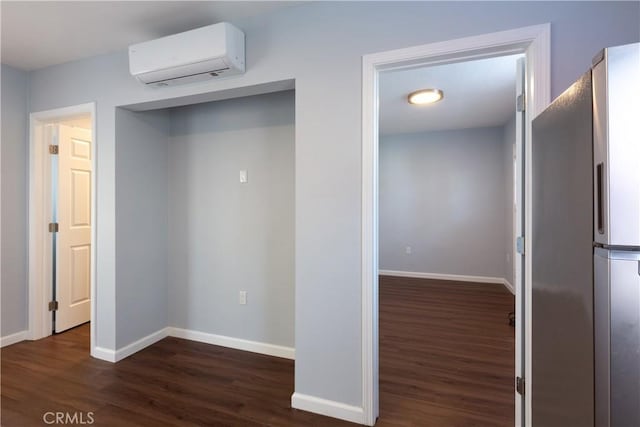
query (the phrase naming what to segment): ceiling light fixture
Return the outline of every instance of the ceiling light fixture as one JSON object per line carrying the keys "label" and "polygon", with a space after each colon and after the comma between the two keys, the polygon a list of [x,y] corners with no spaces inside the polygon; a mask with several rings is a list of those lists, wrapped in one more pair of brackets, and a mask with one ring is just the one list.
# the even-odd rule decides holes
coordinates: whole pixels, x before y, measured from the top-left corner
{"label": "ceiling light fixture", "polygon": [[408,95],[408,103],[416,105],[422,105],[434,103],[440,101],[443,97],[443,92],[438,89],[422,89],[417,91],[413,92]]}

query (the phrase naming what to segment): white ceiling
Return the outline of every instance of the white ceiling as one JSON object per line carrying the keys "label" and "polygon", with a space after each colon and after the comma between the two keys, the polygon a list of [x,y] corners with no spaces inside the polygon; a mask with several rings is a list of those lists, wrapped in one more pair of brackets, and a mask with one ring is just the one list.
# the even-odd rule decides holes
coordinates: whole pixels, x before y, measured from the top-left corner
{"label": "white ceiling", "polygon": [[[515,115],[516,77],[516,60],[523,55],[507,56],[405,70],[383,72],[380,79],[380,134],[410,133],[482,127],[502,126]],[[407,94],[423,88],[432,88],[441,89],[444,93],[444,99],[434,104],[421,106],[410,105],[407,101]]]}
{"label": "white ceiling", "polygon": [[123,49],[132,44],[223,21],[235,22],[244,18],[265,14],[281,8],[298,5],[302,2],[284,1],[93,1],[72,1],[64,2],[0,1],[1,21],[1,47],[2,63],[26,70],[32,70]]}

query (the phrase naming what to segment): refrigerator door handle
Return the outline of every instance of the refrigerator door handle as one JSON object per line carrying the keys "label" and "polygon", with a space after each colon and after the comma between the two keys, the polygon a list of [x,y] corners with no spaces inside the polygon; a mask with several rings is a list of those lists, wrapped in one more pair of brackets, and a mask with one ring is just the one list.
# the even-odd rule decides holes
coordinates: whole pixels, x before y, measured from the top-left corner
{"label": "refrigerator door handle", "polygon": [[604,215],[603,192],[603,173],[604,163],[597,163],[596,172],[596,185],[597,201],[596,199],[597,206],[596,210],[597,216],[597,229],[599,234],[604,235]]}

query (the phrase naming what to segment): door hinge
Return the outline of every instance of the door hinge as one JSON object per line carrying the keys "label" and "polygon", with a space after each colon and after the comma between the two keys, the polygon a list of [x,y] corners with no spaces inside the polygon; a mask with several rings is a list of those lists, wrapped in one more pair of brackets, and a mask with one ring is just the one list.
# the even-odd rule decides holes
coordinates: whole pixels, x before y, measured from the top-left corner
{"label": "door hinge", "polygon": [[516,377],[516,390],[520,395],[524,395],[525,393],[525,382],[524,378],[518,377]]}
{"label": "door hinge", "polygon": [[49,228],[49,232],[54,233],[58,232],[59,231],[59,227],[58,223],[49,223],[48,230]]}
{"label": "door hinge", "polygon": [[48,305],[48,307],[49,311],[57,311],[58,309],[58,301],[50,301]]}
{"label": "door hinge", "polygon": [[516,239],[516,250],[518,254],[524,255],[525,253],[525,237],[523,236],[518,236]]}
{"label": "door hinge", "polygon": [[517,112],[524,112],[526,107],[525,106],[525,98],[524,94],[521,94],[517,96],[516,101],[516,106]]}
{"label": "door hinge", "polygon": [[54,144],[50,145],[49,146],[49,153],[53,155],[55,155],[59,154],[59,146],[57,145],[52,145]]}

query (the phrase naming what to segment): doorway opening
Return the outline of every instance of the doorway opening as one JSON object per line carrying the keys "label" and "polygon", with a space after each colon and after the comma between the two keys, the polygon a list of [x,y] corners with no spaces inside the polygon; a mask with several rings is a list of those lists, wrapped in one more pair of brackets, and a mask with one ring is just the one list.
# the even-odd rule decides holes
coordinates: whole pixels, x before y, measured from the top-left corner
{"label": "doorway opening", "polygon": [[95,104],[91,103],[30,114],[29,263],[29,330],[32,341],[88,323],[91,354],[95,346],[95,327],[94,316],[96,304],[95,279],[95,219],[96,191],[94,172],[96,168],[95,130]]}
{"label": "doorway opening", "polygon": [[[515,312],[515,262],[523,258],[516,253],[515,231],[519,215],[518,197],[523,191],[516,185],[517,165],[517,133],[522,134],[522,111],[517,111],[516,100],[524,79],[524,54],[517,54],[381,72],[379,82],[380,113],[379,118],[379,324],[381,420],[416,422],[426,418],[438,423],[472,424],[481,419],[507,426],[514,426],[513,376],[515,367],[515,324],[509,320]],[[412,104],[409,95],[424,88],[434,88],[443,98],[430,104]]]}
{"label": "doorway opening", "polygon": [[[513,54],[524,54],[526,59],[526,79],[521,103],[524,107],[522,158],[518,162],[519,177],[523,180],[522,209],[524,223],[518,235],[522,237],[530,235],[531,228],[530,201],[531,196],[530,179],[530,151],[531,121],[548,104],[550,95],[550,26],[547,24],[517,29],[367,55],[363,56],[363,119],[362,258],[362,312],[363,424],[374,425],[379,413],[379,373],[378,282],[379,266],[378,251],[379,233],[378,190],[379,102],[381,73],[388,71],[502,56]],[[524,253],[523,270],[516,274],[514,286],[516,293],[516,340],[514,384],[515,416],[516,425],[530,425],[530,381],[526,381],[530,368],[530,299],[531,287],[530,264],[531,240],[520,239]],[[523,387],[516,391],[516,378],[525,379],[527,393]]]}

